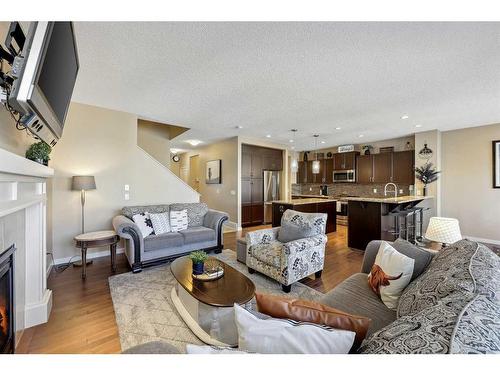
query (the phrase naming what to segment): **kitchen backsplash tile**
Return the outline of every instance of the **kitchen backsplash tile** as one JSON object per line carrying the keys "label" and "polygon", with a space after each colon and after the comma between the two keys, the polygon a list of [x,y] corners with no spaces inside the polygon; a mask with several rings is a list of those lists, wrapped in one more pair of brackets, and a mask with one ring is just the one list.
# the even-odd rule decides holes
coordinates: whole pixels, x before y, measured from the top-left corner
{"label": "kitchen backsplash tile", "polygon": [[[331,196],[347,195],[351,196],[370,197],[382,197],[384,194],[384,188],[385,184],[369,184],[347,183],[336,183],[334,184],[328,184],[328,195]],[[320,195],[320,186],[323,184],[292,184],[292,195],[304,194],[309,195]],[[414,191],[410,191],[410,187],[414,185],[402,185],[397,184],[398,188],[398,195],[410,195],[414,194]],[[402,189],[403,193],[400,193],[400,189]],[[373,192],[375,188],[377,192]]]}

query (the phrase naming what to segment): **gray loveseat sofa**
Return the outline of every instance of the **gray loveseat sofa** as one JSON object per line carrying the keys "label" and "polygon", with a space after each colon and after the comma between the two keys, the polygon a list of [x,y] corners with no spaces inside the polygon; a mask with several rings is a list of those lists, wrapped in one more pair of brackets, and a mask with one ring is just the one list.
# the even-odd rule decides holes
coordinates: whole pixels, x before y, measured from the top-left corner
{"label": "gray loveseat sofa", "polygon": [[[229,219],[226,213],[210,209],[203,203],[175,203],[168,205],[133,206],[124,207],[120,215],[114,217],[112,223],[117,234],[125,240],[125,253],[134,273],[140,272],[143,267],[160,263],[186,254],[192,251],[199,250],[221,252],[223,248],[223,242],[222,229],[224,222]],[[188,228],[182,231],[165,233],[158,235],[150,235],[144,238],[139,228],[132,220],[133,215],[146,212],[151,213],[160,213],[172,210],[178,211],[186,209],[188,214]]]}

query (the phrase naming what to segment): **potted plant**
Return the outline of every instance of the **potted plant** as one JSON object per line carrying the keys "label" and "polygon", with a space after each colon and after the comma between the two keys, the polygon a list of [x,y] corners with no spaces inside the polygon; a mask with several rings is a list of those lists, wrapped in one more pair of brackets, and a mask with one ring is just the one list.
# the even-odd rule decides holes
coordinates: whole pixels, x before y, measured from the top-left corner
{"label": "potted plant", "polygon": [[203,274],[204,270],[204,263],[207,258],[208,258],[207,254],[203,251],[194,251],[188,256],[192,260],[193,272],[194,275],[198,275]]}
{"label": "potted plant", "polygon": [[47,166],[50,159],[49,155],[51,152],[51,147],[46,143],[42,141],[37,142],[31,145],[26,152],[26,158],[28,159]]}
{"label": "potted plant", "polygon": [[371,154],[371,150],[373,150],[373,146],[371,145],[364,145],[362,148],[363,152],[364,150],[364,155],[369,155]]}
{"label": "potted plant", "polygon": [[437,169],[433,168],[433,164],[431,163],[427,163],[419,167],[415,168],[416,176],[417,179],[422,182],[424,186],[423,189],[424,196],[428,195],[427,194],[427,185],[437,180],[438,176],[441,172],[436,170]]}

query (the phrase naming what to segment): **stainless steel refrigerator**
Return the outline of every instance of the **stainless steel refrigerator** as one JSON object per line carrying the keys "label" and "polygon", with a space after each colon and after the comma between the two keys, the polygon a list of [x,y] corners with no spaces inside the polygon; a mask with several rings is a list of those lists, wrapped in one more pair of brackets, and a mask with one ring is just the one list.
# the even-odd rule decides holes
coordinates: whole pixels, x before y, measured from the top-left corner
{"label": "stainless steel refrigerator", "polygon": [[266,224],[272,222],[272,201],[279,200],[280,198],[280,171],[270,171],[266,170],[263,172],[264,194],[264,221]]}

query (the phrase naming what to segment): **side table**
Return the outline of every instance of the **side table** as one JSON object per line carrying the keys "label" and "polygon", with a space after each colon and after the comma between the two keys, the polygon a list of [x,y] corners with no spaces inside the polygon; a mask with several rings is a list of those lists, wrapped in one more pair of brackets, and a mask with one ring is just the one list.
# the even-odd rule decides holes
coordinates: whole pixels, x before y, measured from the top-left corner
{"label": "side table", "polygon": [[105,231],[101,231],[84,233],[76,236],[74,239],[77,247],[81,248],[82,262],[82,279],[86,279],[86,267],[87,249],[90,248],[97,247],[110,246],[111,258],[111,268],[114,273],[116,270],[116,248],[120,238],[115,231],[111,230],[107,230]]}

